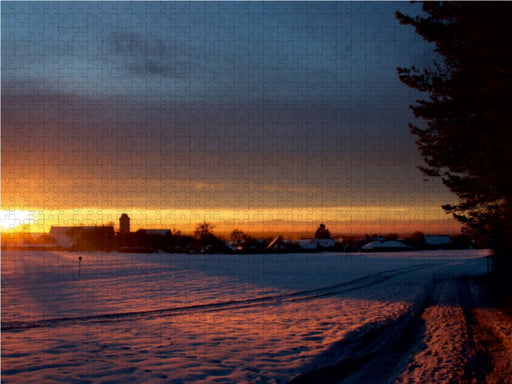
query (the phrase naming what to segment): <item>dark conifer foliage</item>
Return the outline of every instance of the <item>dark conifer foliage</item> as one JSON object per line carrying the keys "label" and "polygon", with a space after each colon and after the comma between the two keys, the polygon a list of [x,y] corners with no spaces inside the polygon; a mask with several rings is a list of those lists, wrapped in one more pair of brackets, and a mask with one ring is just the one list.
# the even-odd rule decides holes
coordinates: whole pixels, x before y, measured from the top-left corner
{"label": "dark conifer foliage", "polygon": [[459,204],[442,206],[446,211],[465,224],[465,230],[488,236],[497,255],[511,256],[506,258],[497,257],[498,263],[512,259],[512,181],[512,2],[424,2],[422,16],[411,17],[398,12],[397,17],[401,23],[415,27],[417,33],[430,42],[435,43],[436,60],[427,68],[397,68],[400,81],[411,87],[425,93],[428,97],[411,106],[415,116],[424,120],[424,126],[410,124],[410,131],[417,136],[417,143],[426,164],[421,170],[428,176],[441,177],[445,185],[459,197]]}
{"label": "dark conifer foliage", "polygon": [[318,239],[330,239],[331,237],[330,231],[326,228],[326,227],[323,223],[321,224],[320,224],[315,233],[315,238]]}

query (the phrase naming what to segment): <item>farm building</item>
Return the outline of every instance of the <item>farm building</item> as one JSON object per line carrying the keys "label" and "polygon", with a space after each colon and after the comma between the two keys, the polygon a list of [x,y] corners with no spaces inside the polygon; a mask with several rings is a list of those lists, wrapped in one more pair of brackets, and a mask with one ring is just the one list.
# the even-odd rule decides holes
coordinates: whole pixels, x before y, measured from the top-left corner
{"label": "farm building", "polygon": [[55,241],[57,245],[64,249],[85,250],[111,250],[115,243],[115,234],[113,226],[67,226],[63,227],[57,226],[52,226],[49,234]]}

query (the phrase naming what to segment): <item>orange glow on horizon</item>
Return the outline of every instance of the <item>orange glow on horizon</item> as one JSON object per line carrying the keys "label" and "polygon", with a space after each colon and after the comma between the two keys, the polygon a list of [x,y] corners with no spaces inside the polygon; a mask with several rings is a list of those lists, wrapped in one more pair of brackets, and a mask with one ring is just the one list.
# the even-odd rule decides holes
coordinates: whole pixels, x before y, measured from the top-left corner
{"label": "orange glow on horizon", "polygon": [[280,234],[290,237],[312,236],[320,223],[324,223],[333,235],[396,234],[408,234],[418,231],[430,234],[453,234],[460,233],[460,224],[438,207],[432,207],[426,211],[424,207],[318,207],[293,208],[271,208],[236,210],[224,209],[179,209],[175,210],[115,209],[86,208],[57,210],[2,210],[0,226],[3,232],[17,232],[48,233],[52,226],[74,226],[113,225],[117,232],[119,228],[119,218],[122,213],[127,213],[131,219],[131,232],[141,228],[152,229],[169,229],[191,235],[198,223],[207,222],[214,225],[214,233],[226,237],[235,229],[260,236],[269,236]]}
{"label": "orange glow on horizon", "polygon": [[0,230],[3,232],[16,232],[27,231],[32,223],[36,222],[36,213],[33,211],[23,210],[0,210]]}

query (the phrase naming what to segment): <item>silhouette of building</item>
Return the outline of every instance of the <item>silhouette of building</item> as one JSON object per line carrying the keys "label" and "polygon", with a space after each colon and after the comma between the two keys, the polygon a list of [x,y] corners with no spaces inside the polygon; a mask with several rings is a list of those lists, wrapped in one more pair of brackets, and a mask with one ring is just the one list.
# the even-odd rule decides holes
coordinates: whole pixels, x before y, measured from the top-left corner
{"label": "silhouette of building", "polygon": [[450,236],[446,235],[436,235],[438,236],[430,235],[424,235],[425,245],[430,248],[436,249],[440,249],[444,248],[449,247],[452,243]]}
{"label": "silhouette of building", "polygon": [[72,226],[66,227],[52,226],[49,234],[58,246],[64,249],[84,250],[88,251],[99,250],[111,250],[115,241],[114,226]]}
{"label": "silhouette of building", "polygon": [[172,236],[172,233],[170,229],[140,229],[136,232],[138,233],[150,236],[162,236],[160,237]]}
{"label": "silhouette of building", "polygon": [[120,218],[119,221],[119,233],[121,234],[125,234],[130,233],[130,220],[129,216],[125,213],[123,213]]}

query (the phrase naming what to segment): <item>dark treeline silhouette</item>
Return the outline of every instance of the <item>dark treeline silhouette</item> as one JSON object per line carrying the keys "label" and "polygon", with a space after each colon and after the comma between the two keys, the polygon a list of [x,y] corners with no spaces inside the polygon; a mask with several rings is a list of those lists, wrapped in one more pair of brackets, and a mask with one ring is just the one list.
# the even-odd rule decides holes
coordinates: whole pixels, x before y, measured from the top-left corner
{"label": "dark treeline silhouette", "polygon": [[424,120],[427,126],[410,124],[410,131],[417,136],[417,143],[427,166],[421,168],[426,176],[440,177],[445,185],[459,197],[459,204],[442,206],[464,225],[464,232],[489,239],[494,255],[495,271],[506,274],[512,272],[512,134],[511,130],[512,112],[512,27],[512,2],[424,2],[422,15],[413,17],[397,12],[397,17],[402,24],[411,25],[426,40],[435,44],[436,60],[427,68],[398,68],[399,79],[407,85],[426,94],[426,98],[411,106],[415,116]]}
{"label": "dark treeline silhouette", "polygon": [[90,251],[97,251],[101,250],[110,251],[116,248],[115,238],[115,234],[113,226],[96,226],[94,227],[75,227],[71,228],[67,231],[67,235],[76,241],[72,249]]}
{"label": "dark treeline silhouette", "polygon": [[235,228],[226,239],[214,233],[214,225],[204,222],[197,225],[192,235],[187,235],[178,230],[162,229],[139,229],[135,232],[125,231],[114,232],[114,225],[59,227],[52,227],[49,234],[35,235],[24,233],[12,234],[8,236],[2,233],[2,249],[11,249],[44,250],[63,249],[73,251],[111,251],[116,250],[121,252],[142,253],[162,252],[171,253],[246,253],[250,254],[335,251],[340,252],[358,252],[368,243],[376,241],[398,241],[407,247],[402,250],[466,249],[471,248],[488,248],[486,239],[476,239],[464,234],[452,236],[428,236],[418,231],[409,236],[400,237],[396,234],[381,235],[349,236],[334,239],[329,230],[323,223],[318,226],[310,238],[298,240],[286,239],[282,236],[276,236],[264,238],[256,238]]}
{"label": "dark treeline silhouette", "polygon": [[[336,241],[333,246],[326,248],[319,246],[315,248],[303,248],[298,240],[287,240],[280,236],[274,238],[258,239],[238,229],[233,230],[227,240],[214,233],[214,225],[204,222],[196,226],[192,236],[183,234],[179,231],[169,232],[144,230],[128,233],[119,233],[117,241],[118,250],[122,252],[152,252],[161,251],[171,253],[265,253],[319,252],[327,250],[342,252],[358,252],[367,243],[377,239],[384,241],[399,240],[413,250],[456,249],[485,248],[486,242],[478,242],[464,234],[452,236],[427,236],[433,238],[445,237],[450,242],[442,244],[429,243],[426,236],[420,231],[400,239],[397,234],[389,234],[385,236],[373,235],[366,235],[362,237],[347,237],[341,241]],[[316,239],[330,239],[331,235],[325,225],[321,224],[314,233]]]}
{"label": "dark treeline silhouette", "polygon": [[131,233],[128,227],[119,226],[125,230],[115,233],[113,223],[97,226],[52,227],[49,234],[35,235],[28,233],[13,234],[9,236],[2,234],[2,249],[20,249],[39,250],[62,249],[74,251],[114,251],[137,253],[165,252],[170,253],[247,253],[251,254],[266,253],[315,252],[327,251],[346,252],[358,252],[368,243],[376,241],[398,241],[406,246],[403,250],[465,249],[472,248],[487,248],[488,245],[484,238],[479,240],[464,234],[452,236],[439,236],[425,235],[421,232],[416,232],[409,236],[401,237],[393,233],[385,235],[346,236],[334,239],[329,230],[323,223],[319,225],[309,238],[299,240],[285,239],[282,235],[264,238],[256,238],[235,228],[226,239],[214,233],[215,226],[206,222],[197,225],[192,235],[185,235],[180,230],[160,229],[140,229]]}
{"label": "dark treeline silhouette", "polygon": [[117,243],[119,251],[124,252],[149,252],[162,251],[172,253],[178,252],[193,253],[217,253],[228,252],[229,248],[223,239],[217,236],[213,232],[214,225],[204,222],[196,226],[193,236],[183,234],[178,230],[173,233],[169,230],[158,230],[154,231],[150,230],[139,230],[135,232],[123,233],[119,233]]}

